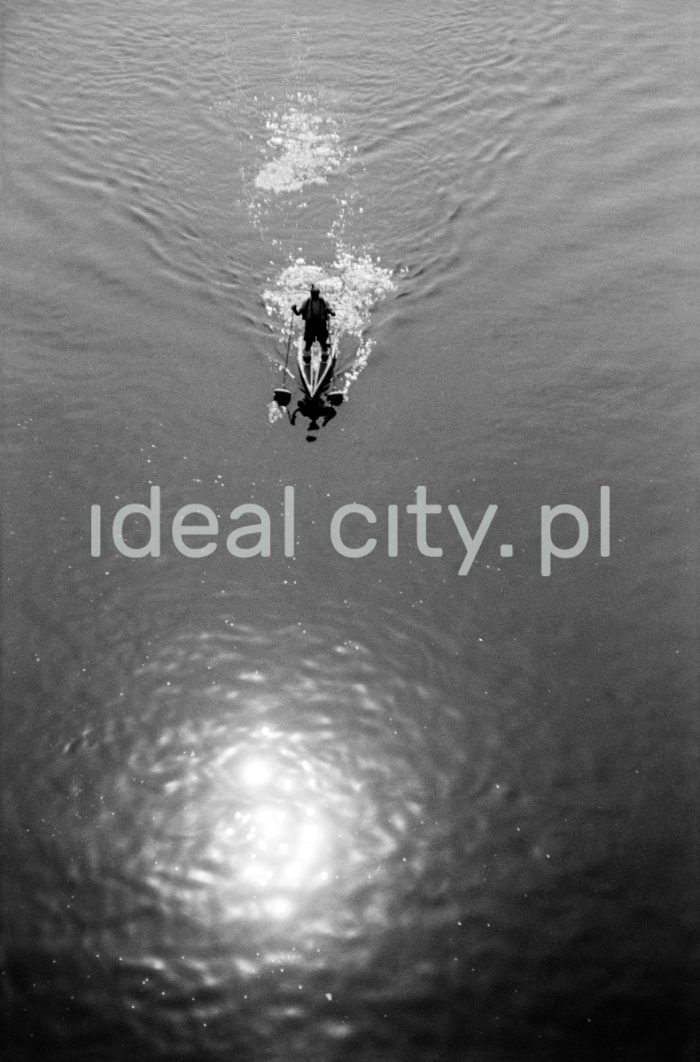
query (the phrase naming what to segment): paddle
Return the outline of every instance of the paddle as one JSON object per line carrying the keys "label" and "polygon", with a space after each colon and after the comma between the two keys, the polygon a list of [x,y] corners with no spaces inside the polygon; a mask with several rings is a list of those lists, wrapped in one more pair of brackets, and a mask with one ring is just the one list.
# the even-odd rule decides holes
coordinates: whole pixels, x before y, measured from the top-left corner
{"label": "paddle", "polygon": [[[279,406],[284,407],[288,405],[291,399],[291,391],[285,387],[277,387],[274,392],[274,400]],[[290,321],[288,338],[285,361],[283,369],[283,380],[286,375],[291,343],[294,314],[292,310]]]}

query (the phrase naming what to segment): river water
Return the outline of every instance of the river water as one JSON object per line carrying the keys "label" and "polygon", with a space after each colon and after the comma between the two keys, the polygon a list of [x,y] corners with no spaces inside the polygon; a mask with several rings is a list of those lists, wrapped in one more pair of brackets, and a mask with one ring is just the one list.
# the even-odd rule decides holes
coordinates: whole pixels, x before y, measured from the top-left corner
{"label": "river water", "polygon": [[[328,1062],[476,1062],[512,1059],[693,1059],[698,1051],[698,551],[697,4],[583,0],[438,1],[427,10],[390,0],[244,5],[225,0],[65,0],[63,4],[7,2],[3,14],[2,326],[3,336],[3,969],[6,1059]],[[326,424],[289,416],[271,401],[275,386],[297,387],[284,368],[291,308],[315,279],[334,308],[343,404]]]}

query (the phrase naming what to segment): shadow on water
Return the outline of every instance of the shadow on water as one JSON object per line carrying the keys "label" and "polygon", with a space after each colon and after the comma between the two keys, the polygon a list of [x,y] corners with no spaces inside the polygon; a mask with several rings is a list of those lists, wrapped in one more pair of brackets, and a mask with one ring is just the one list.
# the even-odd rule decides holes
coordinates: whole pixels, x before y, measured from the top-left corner
{"label": "shadow on water", "polygon": [[[313,394],[305,384],[300,370],[300,383],[298,395],[294,409],[290,412],[292,392],[284,386],[275,389],[273,403],[269,411],[270,419],[277,419],[285,413],[290,423],[293,427],[300,416],[308,421],[306,442],[314,442],[318,437],[319,430],[336,417],[338,407],[342,405],[345,399],[345,392],[338,389],[339,382],[350,370],[336,371],[336,356],[334,352],[330,370],[330,376]],[[321,369],[327,359],[325,355],[321,358]]]}
{"label": "shadow on water", "polygon": [[327,395],[316,395],[312,397],[304,396],[298,401],[294,410],[289,416],[290,424],[294,425],[299,415],[309,420],[306,437],[306,442],[314,442],[318,437],[318,433],[321,427],[325,427],[338,414],[336,409],[327,399]]}

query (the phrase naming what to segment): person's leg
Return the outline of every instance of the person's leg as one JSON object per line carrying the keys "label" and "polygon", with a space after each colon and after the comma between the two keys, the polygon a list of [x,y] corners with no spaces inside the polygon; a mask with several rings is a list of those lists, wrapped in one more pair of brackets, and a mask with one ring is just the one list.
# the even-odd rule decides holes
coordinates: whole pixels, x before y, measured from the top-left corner
{"label": "person's leg", "polygon": [[305,347],[304,352],[304,361],[309,361],[311,348],[314,340],[314,330],[312,322],[307,322],[305,329],[304,338]]}
{"label": "person's leg", "polygon": [[318,327],[318,337],[322,350],[322,360],[327,362],[328,354],[328,333],[326,323],[321,323]]}

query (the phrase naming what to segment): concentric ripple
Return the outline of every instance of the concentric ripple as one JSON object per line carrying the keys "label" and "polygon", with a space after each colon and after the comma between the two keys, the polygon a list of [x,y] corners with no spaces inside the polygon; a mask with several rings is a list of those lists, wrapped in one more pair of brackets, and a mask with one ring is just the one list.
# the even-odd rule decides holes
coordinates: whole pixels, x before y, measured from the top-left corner
{"label": "concentric ripple", "polygon": [[[30,883],[45,910],[38,950],[57,954],[67,945],[92,984],[81,1004],[93,1011],[117,970],[123,990],[112,1019],[161,1051],[188,1043],[186,1026],[195,1025],[197,1050],[216,1057],[216,1039],[234,1020],[254,1058],[261,1045],[305,1022],[304,1049],[289,1058],[308,1058],[310,1027],[324,1042],[349,1042],[360,1034],[352,1019],[332,1003],[341,984],[351,993],[354,979],[386,963],[387,936],[425,924],[426,903],[438,925],[456,919],[444,878],[450,816],[446,802],[463,757],[454,755],[453,741],[459,715],[435,686],[401,675],[402,631],[388,632],[385,651],[365,643],[350,628],[285,626],[274,629],[236,625],[223,615],[221,627],[208,632],[185,629],[160,643],[149,659],[127,676],[98,722],[65,739],[62,755],[47,763],[34,795],[35,808],[55,802],[52,795],[69,784],[71,797],[54,808],[50,833],[35,825],[33,866],[42,866],[42,880]],[[247,998],[256,999],[255,1015],[246,1016]]]}

